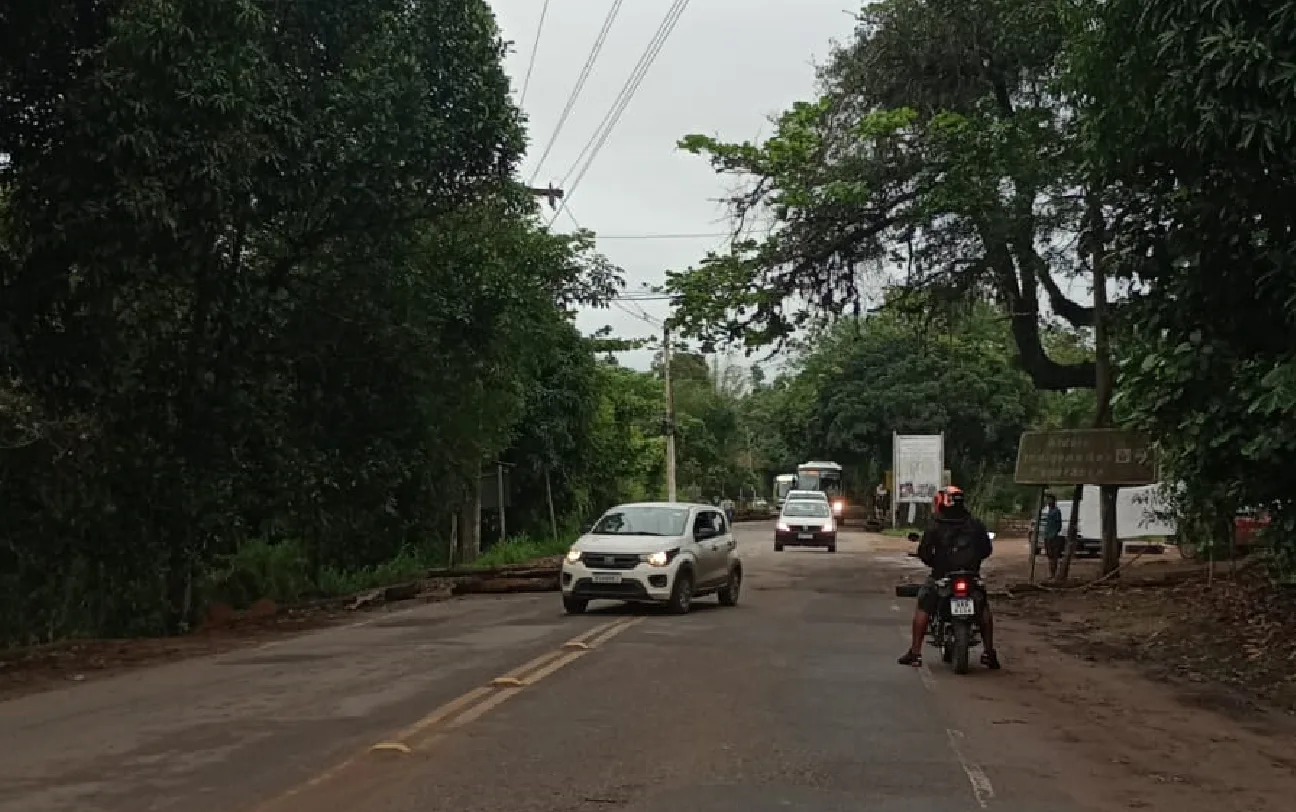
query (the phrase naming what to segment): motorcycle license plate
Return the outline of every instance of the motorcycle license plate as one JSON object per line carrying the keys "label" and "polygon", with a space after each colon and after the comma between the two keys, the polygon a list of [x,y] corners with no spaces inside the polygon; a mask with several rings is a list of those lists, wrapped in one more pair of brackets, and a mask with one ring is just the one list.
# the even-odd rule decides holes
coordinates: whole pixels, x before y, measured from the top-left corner
{"label": "motorcycle license plate", "polygon": [[599,584],[619,584],[622,580],[622,576],[618,573],[600,572],[595,572],[592,577],[592,582]]}
{"label": "motorcycle license plate", "polygon": [[801,533],[797,535],[799,540],[813,540],[813,533]]}
{"label": "motorcycle license plate", "polygon": [[952,616],[959,617],[970,616],[974,614],[974,603],[972,599],[968,598],[953,598],[950,603],[950,611]]}

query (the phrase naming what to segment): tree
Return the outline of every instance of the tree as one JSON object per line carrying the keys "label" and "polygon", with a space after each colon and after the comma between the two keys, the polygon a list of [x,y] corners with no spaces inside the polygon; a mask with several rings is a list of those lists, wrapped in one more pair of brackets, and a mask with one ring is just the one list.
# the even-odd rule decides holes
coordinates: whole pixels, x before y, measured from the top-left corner
{"label": "tree", "polygon": [[715,254],[669,280],[684,326],[709,340],[739,340],[752,347],[778,342],[828,316],[860,311],[864,286],[898,280],[904,286],[956,298],[989,294],[1008,312],[1021,362],[1039,389],[1064,390],[1095,385],[1093,361],[1061,363],[1050,357],[1040,335],[1042,295],[1056,316],[1076,326],[1091,326],[1094,311],[1065,297],[1060,280],[1089,273],[1090,251],[1071,238],[1084,230],[1086,177],[1081,172],[1073,115],[1055,83],[1070,27],[1062,5],[1031,0],[884,0],[863,11],[854,40],[837,50],[821,72],[822,96],[796,105],[777,120],[774,134],[758,146],[691,134],[680,143],[686,150],[707,155],[716,171],[752,179],[750,188],[729,200],[740,227],[769,224],[765,238],[738,240],[728,254]]}
{"label": "tree", "polygon": [[970,482],[1011,467],[1018,437],[1038,415],[1040,399],[1027,376],[1014,364],[1012,339],[1004,322],[982,305],[952,323],[919,319],[888,307],[868,318],[845,320],[819,340],[819,347],[803,359],[795,378],[781,380],[771,391],[754,395],[765,410],[777,402],[773,424],[784,427],[780,464],[785,467],[810,458],[829,458],[844,464],[862,482],[875,482],[889,465],[893,433],[946,434],[946,455],[958,481]]}
{"label": "tree", "polygon": [[1274,510],[1273,535],[1287,567],[1295,563],[1292,459],[1296,444],[1289,429],[1296,417],[1296,364],[1291,337],[1296,324],[1291,304],[1296,298],[1296,253],[1291,242],[1296,126],[1288,99],[1296,81],[1289,66],[1296,61],[1296,6],[1289,2],[1117,2],[1103,3],[1076,54],[1076,82],[1089,99],[1085,110],[1096,168],[1114,181],[1131,204],[1115,233],[1117,270],[1135,284],[1121,340],[1118,411],[1127,422],[1151,433],[1160,443],[1166,475],[1183,484],[1181,496],[1196,517],[1227,529],[1238,506],[1264,506]]}
{"label": "tree", "polygon": [[146,3],[54,3],[1,10],[0,97],[0,239],[0,359],[5,367],[0,416],[13,447],[0,455],[0,501],[7,511],[0,636],[11,642],[74,633],[115,634],[183,628],[200,609],[205,574],[251,540],[304,545],[313,569],[372,565],[410,546],[429,550],[481,465],[509,447],[536,378],[561,375],[543,357],[573,339],[557,326],[573,303],[598,301],[617,287],[616,270],[590,250],[588,237],[559,238],[540,230],[529,191],[511,179],[526,141],[501,62],[504,46],[486,2],[293,2],[162,0]]}

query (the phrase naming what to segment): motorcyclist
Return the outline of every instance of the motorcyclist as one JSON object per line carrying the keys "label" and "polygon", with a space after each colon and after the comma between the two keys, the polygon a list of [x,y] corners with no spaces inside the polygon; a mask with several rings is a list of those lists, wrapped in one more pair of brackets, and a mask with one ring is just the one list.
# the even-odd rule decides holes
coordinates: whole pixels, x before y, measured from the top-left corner
{"label": "motorcyclist", "polygon": [[[922,665],[922,647],[932,615],[938,611],[939,597],[936,582],[947,575],[952,569],[948,559],[951,544],[960,532],[970,532],[973,537],[977,561],[970,571],[979,572],[980,564],[992,554],[992,543],[986,527],[967,510],[964,493],[960,488],[950,485],[937,492],[934,504],[934,518],[919,543],[918,556],[930,569],[930,574],[920,590],[912,623],[911,648],[897,661],[903,665],[918,667]],[[979,621],[984,642],[983,664],[993,670],[1001,667],[994,644],[992,616],[987,602],[981,597],[982,612]]]}

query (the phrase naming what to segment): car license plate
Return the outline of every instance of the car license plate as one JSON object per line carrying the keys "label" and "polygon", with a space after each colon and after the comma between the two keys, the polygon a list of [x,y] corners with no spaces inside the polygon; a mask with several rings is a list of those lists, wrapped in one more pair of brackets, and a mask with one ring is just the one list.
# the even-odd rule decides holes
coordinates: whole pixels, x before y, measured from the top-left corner
{"label": "car license plate", "polygon": [[622,582],[622,577],[620,573],[597,572],[592,575],[592,582],[600,584],[618,584]]}
{"label": "car license plate", "polygon": [[799,533],[798,536],[799,540],[812,540],[814,533]]}
{"label": "car license plate", "polygon": [[974,614],[974,603],[972,599],[968,598],[955,598],[951,599],[950,606],[951,615],[956,616],[970,616]]}

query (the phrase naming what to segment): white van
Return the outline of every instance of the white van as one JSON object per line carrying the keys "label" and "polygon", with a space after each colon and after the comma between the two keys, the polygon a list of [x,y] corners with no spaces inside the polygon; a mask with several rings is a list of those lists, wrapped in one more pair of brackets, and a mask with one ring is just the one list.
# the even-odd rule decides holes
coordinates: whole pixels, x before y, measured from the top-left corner
{"label": "white van", "polygon": [[[1123,541],[1139,540],[1150,537],[1170,538],[1176,535],[1177,529],[1172,520],[1163,515],[1167,509],[1159,484],[1139,487],[1121,487],[1117,497],[1117,537]],[[1101,556],[1101,519],[1098,486],[1086,485],[1084,489],[1078,524],[1077,555]],[[1064,535],[1069,527],[1074,504],[1071,500],[1059,500],[1057,504],[1062,515]],[[1036,538],[1036,551],[1043,553],[1042,539]],[[1042,525],[1045,515],[1043,510],[1037,520],[1037,526]]]}

